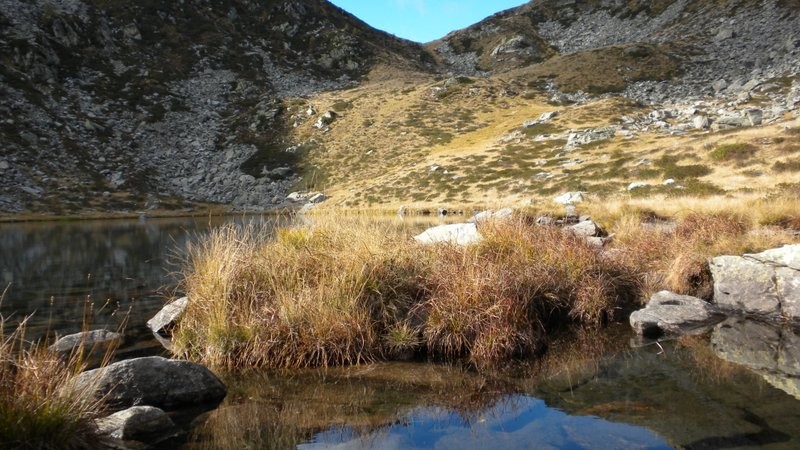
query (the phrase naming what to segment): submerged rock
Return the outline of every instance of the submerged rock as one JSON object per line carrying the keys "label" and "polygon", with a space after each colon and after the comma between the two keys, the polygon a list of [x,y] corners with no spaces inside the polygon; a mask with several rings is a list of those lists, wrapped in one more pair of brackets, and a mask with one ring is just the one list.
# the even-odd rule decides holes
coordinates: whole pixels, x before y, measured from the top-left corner
{"label": "submerged rock", "polygon": [[172,360],[156,356],[131,359],[115,363],[105,367],[88,371],[81,374],[76,379],[77,387],[91,390],[98,397],[104,397],[106,404],[112,408],[121,409],[139,405],[145,405],[171,408],[189,405],[196,405],[221,401],[226,396],[226,389],[222,382],[207,368],[199,364],[187,361]]}
{"label": "submerged rock", "polygon": [[475,223],[460,223],[458,224],[450,224],[433,227],[414,237],[417,242],[424,244],[449,243],[459,245],[469,245],[479,242],[483,239],[478,231]]}
{"label": "submerged rock", "polygon": [[112,438],[128,441],[132,440],[152,444],[156,444],[178,436],[183,433],[165,412],[159,408],[148,406],[134,406],[96,421],[99,433]]}
{"label": "submerged rock", "polygon": [[682,295],[667,291],[660,291],[652,296],[646,307],[631,314],[630,323],[636,333],[649,338],[657,338],[663,335],[675,335],[692,334],[707,331],[709,327],[715,325],[725,318],[724,314],[717,310],[714,306],[703,300],[695,297]]}
{"label": "submerged rock", "polygon": [[82,347],[86,350],[103,352],[111,346],[118,344],[122,338],[122,334],[103,329],[101,330],[95,330],[72,334],[62,337],[49,347],[50,350],[59,353],[67,353],[75,351]]}

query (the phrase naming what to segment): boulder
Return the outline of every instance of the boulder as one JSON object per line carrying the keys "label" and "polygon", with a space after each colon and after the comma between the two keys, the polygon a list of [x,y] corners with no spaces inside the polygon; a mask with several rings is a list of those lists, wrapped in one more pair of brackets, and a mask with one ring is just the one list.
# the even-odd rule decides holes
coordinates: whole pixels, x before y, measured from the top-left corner
{"label": "boulder", "polygon": [[650,184],[646,182],[632,182],[628,185],[627,190],[629,191],[637,189],[644,188],[650,186]]}
{"label": "boulder", "polygon": [[457,224],[449,224],[433,227],[414,237],[415,241],[425,244],[449,243],[459,245],[469,245],[479,242],[483,239],[478,231],[475,223],[459,223]]}
{"label": "boulder", "polygon": [[594,237],[602,237],[607,235],[594,221],[590,220],[583,220],[576,224],[566,227],[566,229],[578,236],[585,238]]}
{"label": "boulder", "polygon": [[322,193],[311,193],[313,194],[309,194],[308,203],[315,204],[320,203],[326,200],[328,198]]}
{"label": "boulder", "polygon": [[693,334],[706,331],[710,327],[725,319],[724,314],[712,305],[699,298],[674,293],[667,291],[660,291],[652,296],[646,307],[631,314],[630,323],[636,333],[649,338],[657,338],[664,335],[673,335]]}
{"label": "boulder", "polygon": [[121,361],[101,368],[83,372],[76,379],[77,388],[90,390],[98,398],[103,397],[108,406],[115,409],[124,409],[132,406],[143,405],[172,408],[218,402],[226,396],[226,389],[222,382],[207,368],[194,362],[175,360],[154,356]]}
{"label": "boulder", "polygon": [[178,436],[182,433],[169,416],[161,409],[150,406],[135,406],[95,421],[100,434],[116,439],[128,441],[138,441],[150,444],[156,444]]}
{"label": "boulder", "polygon": [[763,110],[755,108],[751,108],[744,111],[744,117],[746,118],[747,122],[750,126],[757,126],[762,124],[763,118]]}
{"label": "boulder", "polygon": [[495,211],[491,210],[483,211],[476,214],[467,221],[470,223],[478,223],[489,220],[506,219],[510,219],[513,215],[513,209],[509,208],[505,208]]}
{"label": "boulder", "polygon": [[328,111],[320,116],[315,123],[314,127],[318,129],[323,129],[335,121],[338,116],[337,112],[332,111]]}
{"label": "boulder", "polygon": [[580,203],[584,200],[583,195],[585,193],[579,192],[568,192],[558,196],[553,199],[554,202],[558,204],[567,205]]}
{"label": "boulder", "polygon": [[695,116],[692,120],[692,125],[693,125],[695,129],[708,129],[710,125],[710,122],[708,117],[704,116]]}
{"label": "boulder", "polygon": [[171,333],[177,322],[183,314],[189,303],[187,297],[183,297],[164,306],[154,317],[147,321],[147,327],[150,328],[157,340],[167,349],[171,349]]}
{"label": "boulder", "polygon": [[757,254],[746,254],[742,256],[721,256],[712,259],[710,267],[714,281],[714,300],[718,305],[752,314],[780,315],[792,319],[800,319],[800,245],[796,244],[768,250]]}
{"label": "boulder", "polygon": [[123,336],[119,333],[111,332],[104,329],[100,329],[72,334],[62,337],[49,347],[49,350],[59,353],[70,353],[77,350],[82,347],[84,350],[97,351],[103,352],[112,346],[117,345],[121,340]]}

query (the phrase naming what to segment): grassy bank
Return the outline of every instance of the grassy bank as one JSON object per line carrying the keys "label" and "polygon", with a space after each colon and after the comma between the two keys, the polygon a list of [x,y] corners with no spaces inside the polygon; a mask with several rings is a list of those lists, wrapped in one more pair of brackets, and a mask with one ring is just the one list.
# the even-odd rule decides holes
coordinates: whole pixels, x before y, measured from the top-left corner
{"label": "grassy bank", "polygon": [[50,352],[45,348],[25,340],[24,324],[6,334],[5,322],[0,321],[0,399],[0,448],[35,449],[64,449],[91,448],[96,446],[98,437],[94,420],[102,410],[102,402],[94,399],[85,388],[81,389],[73,387],[71,381],[82,367],[80,354],[65,360]]}
{"label": "grassy bank", "polygon": [[560,228],[535,225],[533,212],[518,214],[513,220],[482,223],[483,242],[466,248],[448,245],[422,246],[411,239],[416,230],[386,220],[330,215],[315,218],[307,224],[268,233],[252,228],[222,227],[190,250],[183,284],[191,303],[176,333],[176,353],[218,367],[275,367],[290,368],[350,364],[423,355],[441,360],[467,359],[477,367],[493,367],[512,359],[533,356],[545,351],[551,333],[571,323],[594,328],[623,317],[660,288],[707,298],[713,293],[706,259],[717,254],[754,251],[798,240],[791,230],[775,224],[776,216],[768,211],[792,211],[788,201],[783,207],[746,208],[683,212],[666,218],[643,206],[605,204],[593,209],[608,221],[615,238],[613,245],[599,250]]}

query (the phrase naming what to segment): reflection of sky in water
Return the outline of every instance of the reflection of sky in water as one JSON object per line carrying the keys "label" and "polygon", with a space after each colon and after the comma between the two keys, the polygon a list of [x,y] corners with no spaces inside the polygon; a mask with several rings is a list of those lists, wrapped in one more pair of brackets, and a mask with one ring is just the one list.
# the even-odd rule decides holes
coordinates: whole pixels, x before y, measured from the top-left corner
{"label": "reflection of sky in water", "polygon": [[514,396],[502,400],[496,405],[468,418],[452,411],[436,408],[420,408],[404,417],[397,423],[363,436],[347,427],[331,429],[315,435],[314,442],[300,445],[299,449],[456,449],[460,450],[481,449],[670,449],[667,444],[645,428],[611,422],[588,416],[570,416],[558,410],[547,407],[542,400],[525,396]]}

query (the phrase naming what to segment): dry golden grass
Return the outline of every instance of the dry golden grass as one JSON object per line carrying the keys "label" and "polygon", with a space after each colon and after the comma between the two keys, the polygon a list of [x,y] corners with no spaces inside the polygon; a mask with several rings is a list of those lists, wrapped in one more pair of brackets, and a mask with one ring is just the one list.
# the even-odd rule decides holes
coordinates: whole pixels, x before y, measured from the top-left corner
{"label": "dry golden grass", "polygon": [[184,281],[190,304],[176,334],[176,352],[215,366],[297,367],[354,364],[422,352],[448,360],[465,357],[478,366],[493,366],[513,358],[533,354],[542,347],[542,339],[552,329],[573,321],[596,327],[614,319],[620,308],[631,303],[636,295],[637,277],[629,268],[604,258],[599,250],[558,229],[531,225],[521,220],[482,225],[485,241],[478,245],[464,248],[447,245],[424,246],[413,243],[408,229],[395,229],[384,221],[327,217],[303,226],[277,230],[274,239],[266,239],[252,229],[221,228],[191,251]]}
{"label": "dry golden grass", "polygon": [[67,449],[91,448],[97,445],[98,436],[94,421],[102,410],[102,400],[95,399],[90,386],[78,388],[70,381],[84,366],[81,355],[74,355],[66,361],[42,346],[25,341],[25,322],[7,334],[4,321],[0,321],[0,401],[0,448]]}

